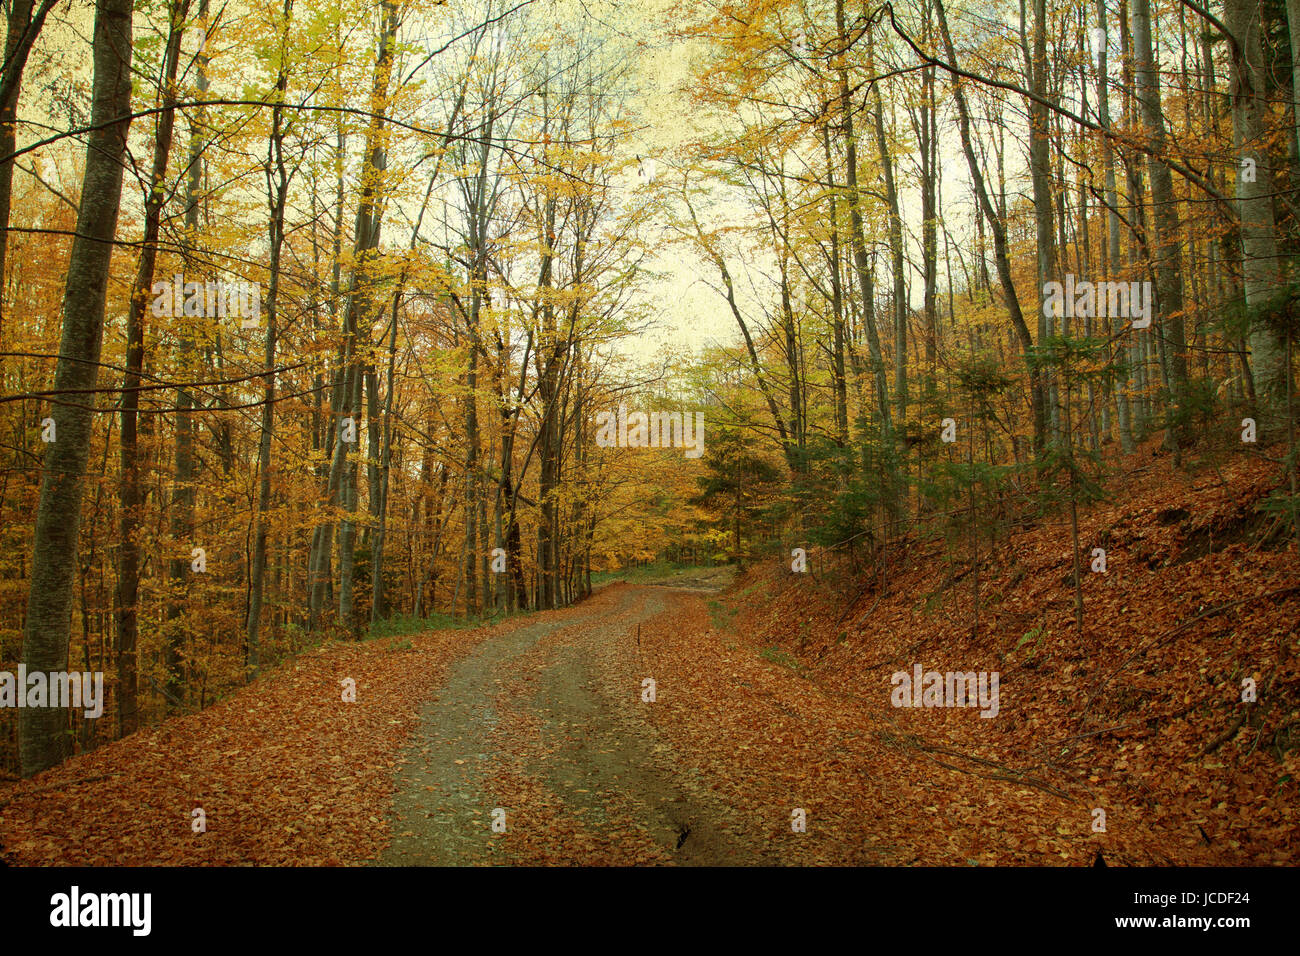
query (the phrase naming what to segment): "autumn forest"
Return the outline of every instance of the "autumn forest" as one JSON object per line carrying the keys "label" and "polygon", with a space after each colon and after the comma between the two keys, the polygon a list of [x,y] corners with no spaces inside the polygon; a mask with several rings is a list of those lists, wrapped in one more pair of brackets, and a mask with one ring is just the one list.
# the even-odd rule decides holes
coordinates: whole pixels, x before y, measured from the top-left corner
{"label": "autumn forest", "polygon": [[[8,0],[0,102],[0,541],[0,854],[13,862],[344,863],[1136,864],[1296,862],[1300,717],[1296,350],[1300,321],[1300,0],[644,0]],[[938,827],[932,839],[861,828],[847,808],[866,803]],[[128,835],[93,822],[117,800],[148,807]],[[358,768],[342,789],[321,784],[330,753]],[[318,824],[282,827],[273,804]],[[149,766],[149,797],[123,790]],[[972,779],[991,795],[956,795]]]}

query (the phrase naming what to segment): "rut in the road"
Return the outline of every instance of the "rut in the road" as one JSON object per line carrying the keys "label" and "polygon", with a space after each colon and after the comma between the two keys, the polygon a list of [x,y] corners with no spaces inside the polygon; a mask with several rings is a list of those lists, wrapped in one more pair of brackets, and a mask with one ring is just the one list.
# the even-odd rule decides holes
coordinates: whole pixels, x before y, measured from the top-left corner
{"label": "rut in the road", "polygon": [[681,865],[755,864],[769,862],[721,823],[732,822],[729,808],[720,806],[699,780],[691,778],[644,719],[645,704],[634,703],[641,676],[621,674],[612,659],[618,644],[632,641],[637,623],[665,611],[664,593],[641,589],[633,615],[613,626],[601,626],[600,620],[578,623],[563,632],[563,641],[557,641],[531,706],[542,719],[542,741],[551,758],[539,764],[539,771],[553,792],[565,795],[570,806],[586,809],[583,819],[589,826],[613,826],[603,794],[616,792],[630,799],[638,824]]}
{"label": "rut in the road", "polygon": [[390,825],[393,841],[378,862],[384,865],[449,865],[468,860],[483,843],[482,830],[490,827],[491,806],[485,806],[481,792],[489,758],[488,745],[497,717],[494,705],[494,676],[500,664],[513,660],[545,634],[562,625],[559,620],[542,620],[525,626],[504,630],[485,640],[452,667],[439,695],[424,706],[414,743],[404,755]]}
{"label": "rut in the road", "polygon": [[[445,684],[423,710],[416,738],[405,754],[390,824],[394,841],[378,862],[384,865],[463,865],[510,859],[509,834],[491,834],[492,809],[511,805],[510,795],[490,792],[500,711],[495,700],[522,656],[550,634],[545,665],[535,679],[536,692],[508,704],[533,716],[541,740],[530,741],[523,769],[560,799],[569,815],[587,827],[619,827],[618,816],[608,812],[607,794],[621,794],[620,807],[632,807],[636,825],[681,864],[767,863],[717,821],[729,817],[728,808],[717,806],[696,782],[675,771],[671,755],[629,701],[635,699],[631,688],[609,665],[608,653],[615,643],[633,641],[637,621],[664,610],[661,596],[626,588],[617,596],[597,595],[577,613],[541,615],[520,626],[501,628],[452,667]],[[556,862],[599,863],[603,860],[574,858],[556,833],[553,848]],[[529,834],[534,844],[553,835]]]}

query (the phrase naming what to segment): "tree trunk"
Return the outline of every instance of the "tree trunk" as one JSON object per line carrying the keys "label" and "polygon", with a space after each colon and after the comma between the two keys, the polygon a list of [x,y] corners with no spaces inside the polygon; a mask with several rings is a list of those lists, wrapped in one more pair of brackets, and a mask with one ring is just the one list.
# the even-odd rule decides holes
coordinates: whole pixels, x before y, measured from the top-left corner
{"label": "tree trunk", "polygon": [[1161,106],[1160,77],[1154,60],[1149,0],[1133,0],[1132,25],[1135,65],[1135,93],[1152,150],[1147,160],[1156,240],[1154,252],[1157,286],[1156,307],[1160,315],[1161,339],[1168,349],[1174,421],[1170,435],[1175,444],[1175,455],[1184,442],[1181,437],[1186,426],[1187,372],[1183,283],[1178,231],[1178,217],[1170,169],[1161,159],[1167,151],[1165,125]]}
{"label": "tree trunk", "polygon": [[[271,486],[271,445],[273,436],[276,389],[274,366],[276,351],[281,256],[284,239],[284,222],[290,176],[285,165],[283,153],[283,104],[288,82],[287,64],[289,35],[293,0],[284,0],[279,72],[276,84],[276,104],[273,108],[266,170],[270,211],[269,283],[265,306],[267,319],[264,358],[265,371],[258,460],[259,483],[255,517],[254,545],[250,571],[250,590],[247,623],[246,667],[250,678],[256,677],[260,667],[260,622],[263,599],[269,529],[266,516],[270,506]],[[272,184],[272,166],[275,171],[275,180]]]}
{"label": "tree trunk", "polygon": [[4,340],[4,309],[7,284],[4,280],[8,248],[8,234],[12,197],[13,174],[15,169],[16,125],[22,78],[30,52],[43,28],[47,15],[58,0],[42,0],[39,8],[35,8],[34,0],[11,0],[8,14],[3,73],[0,77],[0,157],[6,157],[0,163],[0,340]]}
{"label": "tree trunk", "polygon": [[1242,270],[1247,308],[1252,312],[1249,339],[1259,430],[1265,434],[1275,432],[1282,424],[1289,377],[1284,342],[1267,327],[1255,311],[1275,297],[1284,279],[1279,257],[1273,201],[1274,177],[1268,149],[1266,124],[1268,111],[1265,65],[1261,48],[1260,25],[1261,9],[1256,0],[1224,0],[1224,24],[1234,33],[1241,56],[1232,60],[1231,96],[1233,125],[1242,155],[1235,182],[1241,222]]}
{"label": "tree trunk", "polygon": [[[173,485],[169,508],[169,532],[175,548],[182,552],[170,558],[168,574],[172,595],[184,594],[188,589],[191,567],[195,500],[193,439],[194,427],[191,412],[195,402],[190,390],[183,386],[177,389],[177,409],[173,453]],[[187,271],[192,275],[194,242],[199,228],[205,142],[201,113],[191,117],[188,159],[188,176],[182,252]],[[183,609],[179,600],[173,597],[167,603],[164,656],[165,674],[164,694],[168,713],[175,713],[179,709],[185,693],[184,662],[185,641],[181,617]],[[200,47],[195,57],[197,99],[201,100],[208,88],[206,51],[209,7],[208,0],[201,0],[199,9]],[[195,343],[188,323],[182,323],[178,338],[178,364],[183,380],[195,370]]]}
{"label": "tree trunk", "polygon": [[[63,393],[96,388],[101,353],[106,291],[121,197],[130,109],[133,0],[97,0],[92,47],[93,69],[92,103],[80,205],[70,254],[62,306],[63,324],[54,388]],[[71,608],[81,511],[81,490],[92,438],[92,399],[78,398],[78,405],[54,404],[55,441],[50,443],[43,463],[43,477],[35,521],[32,567],[23,639],[22,662],[30,673],[67,670]],[[28,777],[59,762],[68,754],[67,711],[57,707],[25,707],[18,712],[20,769]]]}
{"label": "tree trunk", "polygon": [[[1121,258],[1120,245],[1120,226],[1114,150],[1109,136],[1101,136],[1104,183],[1105,216],[1107,227],[1106,242],[1102,249],[1106,266],[1107,280],[1114,280],[1119,271]],[[1109,69],[1107,41],[1103,34],[1097,50],[1097,90],[1099,123],[1106,131],[1111,129],[1109,105]],[[1126,455],[1135,449],[1127,390],[1127,375],[1123,380],[1117,381],[1114,390],[1121,449]],[[1106,0],[1097,0],[1097,25],[1104,32],[1106,28]]]}
{"label": "tree trunk", "polygon": [[[355,417],[362,408],[363,356],[370,343],[373,306],[371,288],[378,278],[372,274],[381,232],[385,190],[386,152],[383,140],[393,59],[393,44],[399,23],[399,11],[395,0],[383,0],[384,19],[381,27],[370,102],[372,117],[367,129],[362,192],[357,211],[354,244],[354,263],[348,296],[346,325],[353,337],[351,353],[348,407]],[[355,589],[354,582],[356,518],[358,503],[358,462],[354,459],[343,465],[342,504],[346,513],[339,527],[339,625],[351,634],[355,626]]]}
{"label": "tree trunk", "polygon": [[854,112],[849,93],[847,67],[845,61],[848,43],[843,0],[836,0],[836,23],[839,52],[836,58],[839,88],[840,108],[846,147],[846,173],[850,207],[850,226],[855,265],[862,297],[863,318],[867,334],[882,435],[887,446],[892,444],[892,427],[887,383],[882,351],[874,313],[874,281],[868,259],[863,225],[861,193],[859,189],[857,170],[857,149],[853,118]]}
{"label": "tree trunk", "polygon": [[[1025,52],[1028,87],[1036,96],[1028,102],[1029,130],[1029,159],[1035,220],[1038,289],[1034,300],[1041,303],[1046,283],[1059,279],[1059,268],[1053,219],[1050,173],[1049,109],[1043,101],[1047,97],[1046,15],[1046,0],[1033,0],[1033,29],[1032,52],[1027,47]],[[1059,331],[1041,306],[1038,310],[1038,340],[1042,346],[1052,334]],[[1047,385],[1047,412],[1055,436],[1057,422],[1056,387],[1048,380]],[[1021,0],[1021,37],[1024,44],[1024,4]]]}
{"label": "tree trunk", "polygon": [[169,32],[162,67],[163,87],[161,107],[156,124],[149,194],[145,203],[144,230],[136,273],[128,304],[126,370],[124,375],[119,443],[121,513],[116,617],[117,633],[117,712],[120,737],[138,729],[138,669],[137,652],[140,549],[138,540],[143,498],[139,473],[137,429],[140,384],[144,361],[145,318],[155,273],[159,228],[167,191],[165,181],[173,136],[176,100],[174,86],[189,0],[181,0],[171,8]]}
{"label": "tree trunk", "polygon": [[[993,236],[995,264],[1012,324],[1029,366],[1035,449],[1041,452],[1045,446],[1047,426],[1045,391],[1041,373],[1030,357],[1034,347],[1032,334],[1024,317],[1012,276],[1008,253],[1007,231],[1002,212],[992,204],[972,142],[969,113],[961,78],[953,75],[954,100],[957,105],[960,137],[976,195]],[[958,67],[942,1],[936,0],[936,14],[945,52],[951,66]]]}
{"label": "tree trunk", "polygon": [[905,419],[908,396],[908,389],[906,365],[908,307],[902,231],[902,219],[891,154],[885,133],[882,97],[877,84],[874,111],[874,123],[885,188],[885,193],[889,216],[888,231],[893,289],[895,372],[895,389],[896,415],[899,420]]}

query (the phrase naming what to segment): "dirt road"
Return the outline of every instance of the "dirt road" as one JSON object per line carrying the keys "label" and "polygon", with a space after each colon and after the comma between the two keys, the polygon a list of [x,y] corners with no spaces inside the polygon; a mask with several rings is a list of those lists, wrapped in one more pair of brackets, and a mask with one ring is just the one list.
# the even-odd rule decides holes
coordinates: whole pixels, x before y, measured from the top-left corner
{"label": "dirt road", "polygon": [[648,620],[679,616],[683,605],[701,601],[711,582],[689,581],[678,587],[620,586],[601,592],[574,609],[530,616],[496,631],[453,666],[437,695],[424,706],[415,740],[404,755],[390,826],[394,841],[378,862],[383,865],[456,865],[549,861],[558,863],[671,862],[682,864],[759,864],[776,862],[770,851],[745,838],[733,811],[710,791],[698,773],[689,771],[650,720],[651,702],[639,646],[640,629]]}

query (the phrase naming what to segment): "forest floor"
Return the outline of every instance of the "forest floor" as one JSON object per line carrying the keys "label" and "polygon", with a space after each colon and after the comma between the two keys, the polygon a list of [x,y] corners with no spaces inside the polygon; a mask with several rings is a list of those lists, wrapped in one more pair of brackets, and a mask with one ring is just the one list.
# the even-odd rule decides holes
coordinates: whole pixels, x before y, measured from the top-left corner
{"label": "forest floor", "polygon": [[[1254,508],[1276,481],[1276,468],[1245,458],[1219,470],[1184,476],[1159,462],[1137,466],[1151,478],[1082,513],[1082,541],[1107,544],[1108,570],[1085,578],[1085,628],[1074,630],[1069,535],[1060,520],[1020,530],[982,551],[979,629],[973,628],[974,582],[960,545],[915,545],[882,579],[846,584],[811,552],[809,574],[792,574],[787,563],[751,568],[732,585],[728,570],[699,570],[653,583],[611,583],[574,608],[513,618],[493,626],[335,644],[302,655],[201,714],[176,718],[0,790],[0,847],[12,864],[597,864],[1091,865],[1196,864],[1296,863],[1300,681],[1294,649],[1300,616],[1300,561],[1272,538]],[[891,673],[925,669],[1000,672],[1000,713],[986,720],[973,708],[894,708]],[[1259,702],[1242,707],[1241,677],[1257,680]],[[356,680],[356,703],[342,702],[340,682]],[[203,809],[207,832],[193,832],[196,808]]]}

